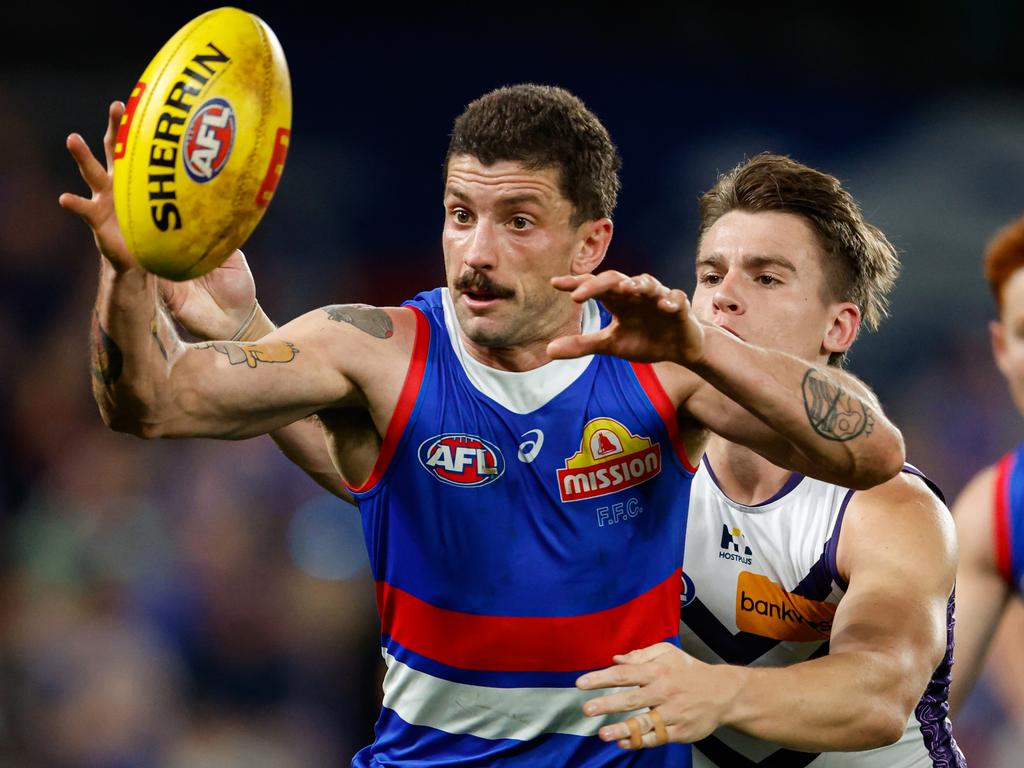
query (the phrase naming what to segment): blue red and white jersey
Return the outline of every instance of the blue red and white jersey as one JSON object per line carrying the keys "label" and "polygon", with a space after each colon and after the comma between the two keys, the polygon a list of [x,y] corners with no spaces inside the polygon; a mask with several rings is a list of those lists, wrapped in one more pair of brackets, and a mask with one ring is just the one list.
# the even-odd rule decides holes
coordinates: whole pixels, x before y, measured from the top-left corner
{"label": "blue red and white jersey", "polygon": [[1010,588],[1024,596],[1024,442],[1013,451],[1005,455],[997,464],[995,491],[993,528],[996,566],[1000,574]]}
{"label": "blue red and white jersey", "polygon": [[[382,650],[387,663],[382,710],[374,743],[355,755],[354,766],[488,765],[560,766],[690,766],[689,747],[681,744],[630,752],[596,738],[598,727],[627,717],[587,718],[580,706],[595,693],[578,691],[573,683],[581,673],[610,665],[612,655],[663,641],[677,643],[681,568],[692,469],[679,439],[675,410],[649,366],[602,356],[553,362],[529,372],[496,371],[472,359],[462,345],[448,290],[438,289],[406,302],[416,313],[417,329],[413,355],[398,404],[369,479],[353,491],[361,511],[382,624]],[[609,319],[592,301],[584,307],[584,331],[594,331]]]}

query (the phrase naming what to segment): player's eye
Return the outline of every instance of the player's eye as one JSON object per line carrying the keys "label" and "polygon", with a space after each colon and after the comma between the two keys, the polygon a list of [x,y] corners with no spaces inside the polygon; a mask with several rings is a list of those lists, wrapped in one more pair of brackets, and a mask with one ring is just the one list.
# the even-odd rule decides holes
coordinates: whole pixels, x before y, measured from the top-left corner
{"label": "player's eye", "polygon": [[451,215],[458,224],[468,224],[471,219],[469,212],[464,209],[458,208],[453,210]]}
{"label": "player's eye", "polygon": [[759,283],[763,285],[768,286],[779,284],[778,278],[773,275],[769,274],[762,274],[756,278]]}
{"label": "player's eye", "polygon": [[520,230],[524,230],[528,228],[530,224],[530,220],[522,216],[516,216],[511,219],[511,225],[513,229]]}
{"label": "player's eye", "polygon": [[715,273],[706,273],[700,276],[699,281],[702,285],[709,286],[714,286],[720,284],[721,280],[721,276]]}

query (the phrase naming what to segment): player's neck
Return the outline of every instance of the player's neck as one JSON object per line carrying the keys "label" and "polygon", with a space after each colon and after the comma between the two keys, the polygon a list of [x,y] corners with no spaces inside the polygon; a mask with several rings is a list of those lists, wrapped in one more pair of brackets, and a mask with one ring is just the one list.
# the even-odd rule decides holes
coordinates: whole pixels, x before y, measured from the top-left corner
{"label": "player's neck", "polygon": [[722,491],[735,502],[746,505],[756,505],[773,497],[785,484],[793,473],[777,466],[747,447],[732,443],[714,434],[709,441],[706,450],[707,458]]}

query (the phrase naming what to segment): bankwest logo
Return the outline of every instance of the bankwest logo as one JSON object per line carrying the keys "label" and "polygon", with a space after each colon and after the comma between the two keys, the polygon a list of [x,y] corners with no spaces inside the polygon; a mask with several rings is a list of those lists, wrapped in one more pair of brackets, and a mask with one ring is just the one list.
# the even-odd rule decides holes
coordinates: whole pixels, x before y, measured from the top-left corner
{"label": "bankwest logo", "polygon": [[634,435],[623,425],[611,418],[596,418],[586,424],[579,451],[565,461],[565,468],[557,470],[560,496],[563,502],[570,502],[607,495],[643,483],[659,474],[661,469],[660,445],[645,437]]}
{"label": "bankwest logo", "polygon": [[789,641],[813,641],[828,640],[836,608],[835,604],[809,599],[789,592],[763,575],[742,572],[738,577],[736,599],[736,625],[739,630],[778,640]]}
{"label": "bankwest logo", "polygon": [[419,460],[424,469],[441,481],[455,486],[472,487],[486,485],[498,479],[504,471],[505,466],[503,456],[495,445],[477,436],[463,434],[449,433],[427,439],[419,446],[418,453]]}

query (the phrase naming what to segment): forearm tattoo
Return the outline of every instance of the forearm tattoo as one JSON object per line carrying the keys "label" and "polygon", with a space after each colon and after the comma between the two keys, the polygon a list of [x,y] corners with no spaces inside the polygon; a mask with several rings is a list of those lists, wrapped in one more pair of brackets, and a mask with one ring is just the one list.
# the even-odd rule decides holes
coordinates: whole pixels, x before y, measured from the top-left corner
{"label": "forearm tattoo", "polygon": [[245,364],[250,368],[256,368],[259,363],[290,363],[300,350],[288,341],[256,342],[225,342],[219,341],[196,344],[195,349],[212,349],[227,356],[231,365]]}
{"label": "forearm tattoo", "polygon": [[119,347],[101,326],[96,311],[93,315],[91,346],[91,371],[94,378],[106,387],[112,386],[119,378],[123,369],[123,356]]}
{"label": "forearm tattoo", "polygon": [[348,323],[368,334],[381,339],[391,338],[393,334],[393,324],[390,316],[386,311],[369,305],[357,304],[350,304],[346,305],[332,305],[323,308],[332,321]]}
{"label": "forearm tattoo", "polygon": [[863,401],[847,392],[827,375],[818,369],[811,368],[804,375],[802,389],[805,408],[810,424],[816,433],[827,439],[839,441],[851,440],[863,433],[870,434],[873,428],[874,417]]}

